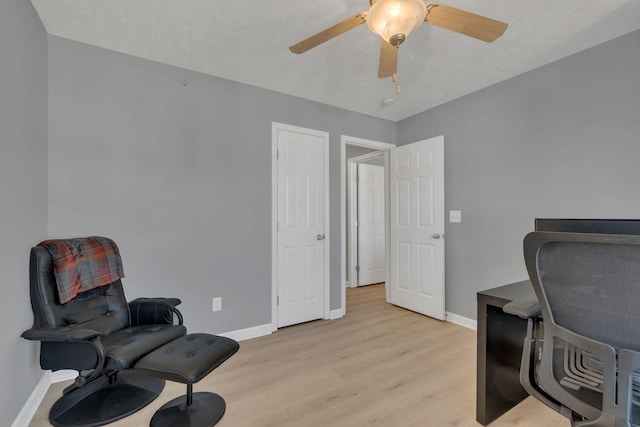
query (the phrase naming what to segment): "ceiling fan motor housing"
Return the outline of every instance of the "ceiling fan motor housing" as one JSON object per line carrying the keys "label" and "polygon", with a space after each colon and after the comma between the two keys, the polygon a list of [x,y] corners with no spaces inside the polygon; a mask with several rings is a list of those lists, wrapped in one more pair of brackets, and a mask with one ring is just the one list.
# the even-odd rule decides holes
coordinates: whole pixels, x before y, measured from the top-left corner
{"label": "ceiling fan motor housing", "polygon": [[389,38],[389,43],[394,46],[398,46],[403,42],[405,41],[406,37],[404,34],[395,34]]}

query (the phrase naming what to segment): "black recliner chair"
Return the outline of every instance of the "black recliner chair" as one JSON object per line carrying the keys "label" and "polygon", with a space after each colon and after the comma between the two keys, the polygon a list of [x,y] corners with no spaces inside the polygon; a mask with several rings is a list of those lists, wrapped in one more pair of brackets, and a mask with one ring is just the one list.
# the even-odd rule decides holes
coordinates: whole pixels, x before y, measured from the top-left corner
{"label": "black recliner chair", "polygon": [[[148,362],[145,369],[136,370],[136,364],[161,346],[186,342],[186,329],[182,324],[182,316],[176,308],[181,300],[173,298],[141,298],[127,303],[121,281],[117,280],[108,285],[83,292],[67,303],[60,305],[51,255],[43,246],[31,248],[30,263],[30,291],[34,320],[33,327],[22,334],[25,339],[41,341],[40,364],[43,369],[56,370],[69,369],[79,371],[75,382],[64,390],[63,395],[53,406],[48,417],[54,426],[97,426],[109,423],[131,414],[153,401],[162,391],[167,376],[162,374],[150,375]],[[216,367],[237,350],[238,344],[231,339],[200,334],[208,339],[201,353],[206,356],[195,363],[203,364],[189,367],[199,372],[198,380]],[[165,364],[179,364],[167,357],[180,357],[177,350],[164,359]],[[210,349],[221,344],[225,345],[215,356]],[[188,350],[192,355],[198,351],[198,345]]]}

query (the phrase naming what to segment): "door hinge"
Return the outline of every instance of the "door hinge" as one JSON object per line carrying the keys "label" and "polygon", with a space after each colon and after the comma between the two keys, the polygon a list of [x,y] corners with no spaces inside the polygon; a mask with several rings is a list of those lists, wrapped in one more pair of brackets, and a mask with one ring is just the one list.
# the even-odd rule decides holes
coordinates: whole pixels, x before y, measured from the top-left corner
{"label": "door hinge", "polygon": [[279,149],[277,149],[276,152],[276,159],[279,160]]}
{"label": "door hinge", "polygon": [[277,296],[277,304],[279,307],[279,296]]}
{"label": "door hinge", "polygon": [[356,183],[359,183],[359,175],[356,175],[355,179]]}
{"label": "door hinge", "polygon": [[355,267],[356,272],[359,272],[360,268],[357,264]]}

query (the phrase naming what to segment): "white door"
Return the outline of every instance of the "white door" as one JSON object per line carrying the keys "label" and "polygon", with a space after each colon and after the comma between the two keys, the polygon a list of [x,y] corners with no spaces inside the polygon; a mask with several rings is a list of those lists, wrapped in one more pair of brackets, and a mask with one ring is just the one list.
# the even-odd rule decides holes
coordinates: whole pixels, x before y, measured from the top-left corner
{"label": "white door", "polygon": [[358,218],[357,222],[358,238],[358,262],[357,266],[358,276],[358,286],[369,285],[386,281],[385,224],[385,173],[383,166],[358,163],[358,187],[357,202]]}
{"label": "white door", "polygon": [[444,260],[444,137],[441,136],[395,148],[390,151],[390,303],[442,320],[445,315]]}
{"label": "white door", "polygon": [[328,145],[328,133],[307,129],[281,126],[276,128],[274,135],[277,141],[277,298],[277,326],[281,327],[322,318],[324,313],[325,265],[324,249],[325,241],[325,152]]}

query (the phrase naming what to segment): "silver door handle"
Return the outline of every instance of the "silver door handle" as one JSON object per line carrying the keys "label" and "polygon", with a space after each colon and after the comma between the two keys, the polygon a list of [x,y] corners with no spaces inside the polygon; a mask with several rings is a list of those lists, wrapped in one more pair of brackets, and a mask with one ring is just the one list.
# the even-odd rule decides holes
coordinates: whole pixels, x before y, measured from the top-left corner
{"label": "silver door handle", "polygon": [[317,240],[324,240],[325,238],[325,234],[317,234]]}
{"label": "silver door handle", "polygon": [[441,234],[437,233],[436,233],[431,236],[435,239],[439,239],[441,238]]}

